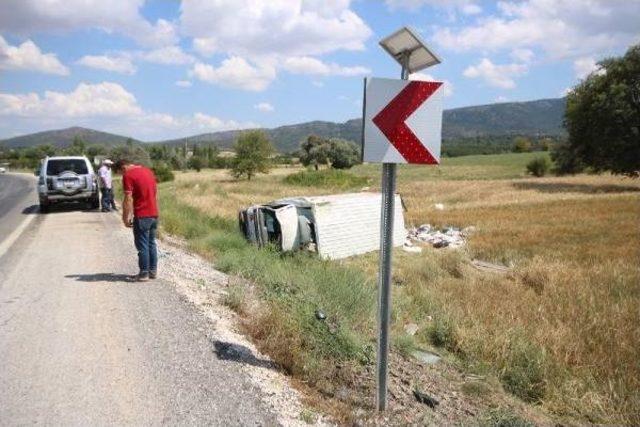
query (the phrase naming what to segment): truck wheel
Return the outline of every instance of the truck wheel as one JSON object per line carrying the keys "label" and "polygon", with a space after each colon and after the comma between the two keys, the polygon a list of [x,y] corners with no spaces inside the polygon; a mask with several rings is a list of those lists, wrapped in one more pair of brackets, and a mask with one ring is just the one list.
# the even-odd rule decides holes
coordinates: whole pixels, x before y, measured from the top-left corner
{"label": "truck wheel", "polygon": [[100,202],[99,197],[92,197],[90,200],[90,205],[91,209],[98,209],[100,206]]}

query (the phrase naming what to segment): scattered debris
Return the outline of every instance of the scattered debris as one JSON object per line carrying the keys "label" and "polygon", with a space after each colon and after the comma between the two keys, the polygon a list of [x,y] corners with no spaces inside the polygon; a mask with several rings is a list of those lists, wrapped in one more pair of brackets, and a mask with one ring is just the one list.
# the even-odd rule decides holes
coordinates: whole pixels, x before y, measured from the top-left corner
{"label": "scattered debris", "polygon": [[439,401],[425,393],[417,389],[414,389],[413,394],[417,401],[426,405],[433,409],[438,405],[439,405]]}
{"label": "scattered debris", "polygon": [[[453,227],[447,227],[441,230],[434,228],[429,224],[424,224],[416,228],[409,230],[408,241],[431,244],[434,248],[441,248],[445,247],[458,248],[465,244],[465,234],[459,228]],[[470,226],[464,229],[468,230],[469,234],[475,231],[475,227],[469,231]]]}
{"label": "scattered debris", "polygon": [[327,317],[325,313],[321,310],[317,310],[316,309],[315,314],[316,319],[324,321],[326,318]]}
{"label": "scattered debris", "polygon": [[428,351],[420,350],[416,350],[411,353],[414,358],[423,363],[428,364],[435,364],[442,360],[440,356],[434,353]]}
{"label": "scattered debris", "polygon": [[417,332],[419,328],[417,324],[413,323],[408,323],[410,324],[405,325],[404,329],[407,334],[411,336],[415,335]]}
{"label": "scattered debris", "polygon": [[406,252],[413,253],[420,253],[422,252],[422,248],[417,246],[414,246],[412,242],[410,240],[406,240],[404,244],[402,249]]}
{"label": "scattered debris", "polygon": [[436,203],[434,206],[436,210],[440,210],[440,211],[444,210],[444,204],[440,203]]}
{"label": "scattered debris", "polygon": [[503,265],[491,263],[475,259],[470,263],[477,269],[483,271],[492,272],[502,274],[506,274],[512,270],[508,267]]}

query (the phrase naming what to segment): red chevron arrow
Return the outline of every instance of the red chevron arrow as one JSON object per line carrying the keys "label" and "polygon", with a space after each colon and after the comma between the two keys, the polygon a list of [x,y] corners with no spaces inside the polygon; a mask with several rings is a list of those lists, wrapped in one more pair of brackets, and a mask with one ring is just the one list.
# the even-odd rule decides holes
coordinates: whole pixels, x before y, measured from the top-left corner
{"label": "red chevron arrow", "polygon": [[420,141],[411,129],[407,126],[406,121],[443,83],[439,82],[412,81],[401,91],[372,120],[408,163],[435,164],[439,163]]}

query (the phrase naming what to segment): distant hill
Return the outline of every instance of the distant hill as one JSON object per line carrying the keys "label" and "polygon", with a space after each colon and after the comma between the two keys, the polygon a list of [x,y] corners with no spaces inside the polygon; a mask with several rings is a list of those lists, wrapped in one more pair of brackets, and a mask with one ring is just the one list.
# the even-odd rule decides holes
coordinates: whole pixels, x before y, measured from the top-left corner
{"label": "distant hill", "polygon": [[[455,140],[489,136],[504,137],[516,135],[533,136],[562,136],[565,132],[562,125],[567,98],[557,98],[523,102],[502,103],[445,110],[443,114],[443,137],[445,146],[448,140]],[[284,126],[265,130],[279,152],[290,152],[298,149],[301,141],[311,134],[327,137],[338,137],[359,142],[361,137],[361,119],[355,119],[342,123],[316,121]],[[226,131],[198,135],[186,138],[164,141],[159,143],[174,145],[184,144],[185,140],[189,144],[212,143],[223,149],[231,148],[239,131]]]}
{"label": "distant hill", "polygon": [[[0,144],[10,148],[35,146],[45,144],[50,144],[57,147],[65,147],[70,145],[75,137],[79,137],[89,144],[98,144],[106,146],[112,146],[124,144],[129,138],[129,137],[99,131],[81,127],[71,127],[65,129],[45,131],[26,135],[19,136],[3,140],[0,140]],[[134,139],[133,142],[140,142]]]}
{"label": "distant hill", "polygon": [[[443,116],[443,134],[444,144],[482,137],[499,137],[504,141],[506,137],[516,135],[533,136],[561,136],[565,133],[562,124],[566,101],[565,97],[524,102],[502,103],[445,110]],[[265,129],[278,152],[290,152],[298,149],[301,141],[311,134],[327,137],[337,137],[360,142],[361,134],[361,119],[355,119],[340,123],[316,121]],[[124,143],[128,137],[77,127],[67,129],[43,132],[11,138],[0,142],[9,147],[24,147],[48,143],[57,146],[70,145],[74,137],[78,136],[90,143],[99,143],[110,146]],[[178,139],[159,141],[155,143],[173,145],[192,144],[213,144],[223,149],[231,148],[239,131],[234,130],[202,134]]]}

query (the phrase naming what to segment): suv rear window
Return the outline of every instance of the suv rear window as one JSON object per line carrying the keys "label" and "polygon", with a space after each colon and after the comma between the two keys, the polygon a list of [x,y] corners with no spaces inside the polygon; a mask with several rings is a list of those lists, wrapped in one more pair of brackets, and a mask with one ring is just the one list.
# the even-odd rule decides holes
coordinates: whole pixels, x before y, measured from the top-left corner
{"label": "suv rear window", "polygon": [[52,159],[47,162],[47,175],[58,175],[66,171],[71,171],[81,175],[88,174],[88,171],[86,161],[83,159]]}

